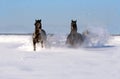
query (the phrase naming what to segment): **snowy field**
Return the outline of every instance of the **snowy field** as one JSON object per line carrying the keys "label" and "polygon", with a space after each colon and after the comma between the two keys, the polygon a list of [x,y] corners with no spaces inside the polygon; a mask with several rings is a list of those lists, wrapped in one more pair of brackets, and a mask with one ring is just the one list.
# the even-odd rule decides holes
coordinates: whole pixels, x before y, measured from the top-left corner
{"label": "snowy field", "polygon": [[120,36],[112,36],[108,41],[106,46],[93,48],[94,47],[88,48],[83,48],[85,47],[77,48],[66,48],[64,44],[66,39],[66,35],[52,35],[48,37],[49,41],[49,46],[46,48],[41,49],[39,45],[37,46],[37,50],[35,53],[33,50],[32,43],[32,39],[30,35],[0,35],[0,79],[120,79]]}

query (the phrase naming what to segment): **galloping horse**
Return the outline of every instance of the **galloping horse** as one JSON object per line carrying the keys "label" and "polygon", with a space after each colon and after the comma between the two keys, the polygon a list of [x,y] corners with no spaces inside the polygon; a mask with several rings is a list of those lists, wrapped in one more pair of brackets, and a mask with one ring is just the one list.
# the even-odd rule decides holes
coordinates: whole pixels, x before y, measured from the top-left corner
{"label": "galloping horse", "polygon": [[46,32],[42,29],[42,27],[41,20],[35,20],[35,25],[34,23],[35,27],[35,32],[34,32],[32,37],[33,39],[33,43],[34,51],[36,51],[36,43],[39,43],[40,41],[42,49],[45,45],[47,38]]}
{"label": "galloping horse", "polygon": [[82,35],[81,34],[77,32],[77,26],[76,22],[78,21],[73,21],[72,19],[71,24],[71,31],[69,35],[68,34],[66,44],[69,46],[76,47],[81,45],[83,41]]}

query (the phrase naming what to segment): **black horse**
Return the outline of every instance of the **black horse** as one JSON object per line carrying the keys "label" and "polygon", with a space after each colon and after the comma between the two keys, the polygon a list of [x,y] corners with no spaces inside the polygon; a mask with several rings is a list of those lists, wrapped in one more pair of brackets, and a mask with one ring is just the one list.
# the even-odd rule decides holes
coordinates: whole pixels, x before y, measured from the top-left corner
{"label": "black horse", "polygon": [[35,27],[35,32],[34,32],[32,37],[33,39],[33,43],[34,51],[36,51],[36,43],[41,43],[41,47],[43,48],[46,44],[47,36],[45,30],[42,29],[42,27],[41,20],[35,20],[35,25],[34,23]]}
{"label": "black horse", "polygon": [[83,39],[81,34],[77,32],[77,26],[76,22],[78,21],[73,21],[72,19],[71,24],[71,31],[69,35],[67,37],[66,43],[68,46],[75,47],[81,46],[82,42],[83,44]]}

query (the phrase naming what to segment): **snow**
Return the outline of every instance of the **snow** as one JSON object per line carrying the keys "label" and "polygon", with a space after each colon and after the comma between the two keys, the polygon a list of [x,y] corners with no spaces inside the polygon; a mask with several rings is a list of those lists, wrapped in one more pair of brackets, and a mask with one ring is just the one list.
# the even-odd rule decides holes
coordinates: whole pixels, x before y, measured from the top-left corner
{"label": "snow", "polygon": [[83,48],[85,47],[77,48],[66,48],[64,44],[66,39],[66,35],[56,35],[50,36],[48,37],[49,41],[48,44],[50,45],[46,48],[40,48],[39,44],[37,47],[37,51],[35,53],[33,50],[32,43],[32,39],[30,35],[0,35],[0,79],[120,79],[120,36],[111,36],[107,43],[107,46],[102,47],[90,48]]}

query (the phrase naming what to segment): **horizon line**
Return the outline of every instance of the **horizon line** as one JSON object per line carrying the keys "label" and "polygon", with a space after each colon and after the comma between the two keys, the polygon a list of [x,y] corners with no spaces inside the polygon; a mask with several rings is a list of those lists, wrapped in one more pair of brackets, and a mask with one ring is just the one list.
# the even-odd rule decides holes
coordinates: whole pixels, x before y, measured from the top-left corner
{"label": "horizon line", "polygon": [[[32,35],[34,33],[0,33],[0,35]],[[120,36],[120,34],[111,34],[109,35],[116,36]],[[49,33],[46,35],[53,35],[55,34]]]}

